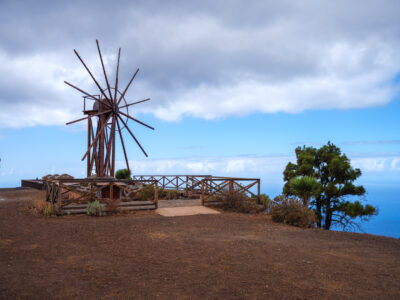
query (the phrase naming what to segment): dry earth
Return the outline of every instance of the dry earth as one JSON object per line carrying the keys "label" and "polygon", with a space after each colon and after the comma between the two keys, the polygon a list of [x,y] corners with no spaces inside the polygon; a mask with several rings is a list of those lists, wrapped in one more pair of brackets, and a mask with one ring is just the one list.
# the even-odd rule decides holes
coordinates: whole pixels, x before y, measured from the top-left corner
{"label": "dry earth", "polygon": [[98,218],[85,216],[43,217],[36,214],[29,208],[31,199],[38,196],[37,192],[29,190],[0,192],[0,230],[0,299],[61,299],[69,298],[92,299],[296,299],[400,299],[400,240],[370,235],[302,229],[273,223],[265,216],[253,216],[231,213],[175,217],[165,217],[152,213],[128,214]]}

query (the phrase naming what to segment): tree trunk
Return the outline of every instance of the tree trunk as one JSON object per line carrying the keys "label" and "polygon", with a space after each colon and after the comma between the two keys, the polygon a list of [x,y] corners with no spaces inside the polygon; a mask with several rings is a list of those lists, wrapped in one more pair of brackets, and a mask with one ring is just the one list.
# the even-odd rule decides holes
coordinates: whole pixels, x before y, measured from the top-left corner
{"label": "tree trunk", "polygon": [[317,199],[316,197],[316,202],[317,218],[317,227],[320,228],[321,228],[322,210],[321,200],[319,196]]}
{"label": "tree trunk", "polygon": [[324,229],[329,230],[331,226],[332,220],[332,212],[331,205],[331,201],[330,199],[328,200],[327,201],[326,215],[325,220]]}

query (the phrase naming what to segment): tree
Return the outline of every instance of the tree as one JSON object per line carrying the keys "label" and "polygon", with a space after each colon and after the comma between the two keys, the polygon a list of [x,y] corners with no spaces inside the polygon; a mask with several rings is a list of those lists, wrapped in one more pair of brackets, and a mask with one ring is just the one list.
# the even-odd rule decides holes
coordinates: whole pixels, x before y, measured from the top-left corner
{"label": "tree", "polygon": [[115,177],[118,179],[131,179],[131,174],[130,170],[126,169],[121,169],[117,171]]}
{"label": "tree", "polygon": [[[296,164],[289,162],[283,172],[285,184],[283,190],[284,195],[296,195],[300,197],[313,197],[309,203],[313,208],[317,216],[318,220],[317,224],[319,228],[330,229],[332,225],[338,224],[344,227],[355,226],[354,219],[359,218],[363,220],[367,220],[372,216],[377,214],[377,209],[369,204],[363,205],[358,201],[352,202],[348,200],[348,196],[364,196],[366,192],[363,186],[354,184],[355,180],[361,176],[361,169],[351,167],[350,160],[341,152],[340,148],[329,142],[327,144],[318,149],[311,147],[297,147],[295,150],[297,160]],[[317,181],[319,187],[314,186],[309,179],[303,178],[312,177]],[[311,182],[306,185],[306,180]],[[295,179],[299,177],[303,179]]]}

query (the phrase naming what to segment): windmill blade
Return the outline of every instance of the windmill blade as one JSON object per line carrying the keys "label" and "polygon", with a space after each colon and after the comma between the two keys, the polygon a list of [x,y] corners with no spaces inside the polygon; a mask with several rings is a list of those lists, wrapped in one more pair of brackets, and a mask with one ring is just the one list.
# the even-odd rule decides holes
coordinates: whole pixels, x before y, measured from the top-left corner
{"label": "windmill blade", "polygon": [[101,100],[90,94],[77,87],[70,83],[66,81],[64,81],[64,83],[79,91],[84,94],[96,101],[100,102],[98,103],[103,103],[107,105],[110,109],[111,107],[109,104],[109,103],[101,101]]}
{"label": "windmill blade", "polygon": [[118,108],[120,109],[131,106],[132,105],[138,104],[144,102],[151,100],[152,99],[149,98],[145,99],[131,103],[120,107]]}
{"label": "windmill blade", "polygon": [[146,157],[148,157],[147,153],[145,151],[136,138],[127,125],[123,119],[118,115],[118,117],[125,126],[128,131],[131,135],[140,148],[142,150]]}
{"label": "windmill blade", "polygon": [[109,83],[106,73],[102,56],[98,40],[96,38],[97,49],[98,47],[98,52],[99,54],[102,67],[105,78],[105,79],[109,93],[110,99],[113,100],[111,93],[111,89]]}
{"label": "windmill blade", "polygon": [[117,100],[118,84],[119,68],[120,58],[121,48],[119,48],[118,54],[118,58],[116,74],[115,86],[114,97],[114,103],[115,105]]}
{"label": "windmill blade", "polygon": [[134,118],[120,111],[119,113],[131,119],[136,122],[145,126],[153,130],[154,130],[154,128]]}
{"label": "windmill blade", "polygon": [[111,110],[106,110],[108,111],[101,112],[96,114],[90,115],[87,117],[86,117],[79,119],[66,123],[66,125],[68,125],[84,120],[88,119],[92,117],[99,116],[99,115],[111,112]]}
{"label": "windmill blade", "polygon": [[118,118],[116,118],[116,121],[118,129],[121,142],[123,149],[126,162],[129,173],[130,171],[130,166],[129,168],[128,158],[126,152],[125,145],[123,139],[122,133],[119,123]]}
{"label": "windmill blade", "polygon": [[98,139],[100,135],[104,129],[104,128],[107,124],[111,116],[111,114],[103,124],[99,131],[98,132],[95,138],[85,154],[84,155],[82,159],[82,161],[85,159],[89,152],[91,148],[92,148],[94,144]]}
{"label": "windmill blade", "polygon": [[78,52],[74,49],[74,51],[77,56],[88,72],[95,83],[99,89],[100,91],[106,99],[110,102],[110,98],[109,100],[108,98],[101,87],[97,81],[94,77],[93,75],[80,56],[79,56]]}
{"label": "windmill blade", "polygon": [[139,68],[138,68],[131,79],[124,91],[121,95],[117,103],[118,106],[119,104],[127,91],[132,82],[136,76],[139,70]]}

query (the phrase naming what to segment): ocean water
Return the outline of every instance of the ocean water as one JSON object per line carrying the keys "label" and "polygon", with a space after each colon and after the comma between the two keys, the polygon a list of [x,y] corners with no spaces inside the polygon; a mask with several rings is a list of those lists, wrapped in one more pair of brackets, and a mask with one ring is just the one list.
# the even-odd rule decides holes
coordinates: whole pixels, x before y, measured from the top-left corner
{"label": "ocean water", "polygon": [[[367,193],[364,197],[359,199],[356,197],[350,197],[349,200],[360,200],[363,204],[368,203],[378,208],[378,215],[370,218],[369,221],[363,222],[358,221],[357,223],[361,229],[354,231],[356,232],[387,236],[389,237],[400,238],[400,184],[397,186],[393,185],[387,186],[383,185],[373,186],[364,183]],[[273,197],[281,193],[282,189],[274,187],[263,187],[261,191]],[[341,231],[342,227],[336,227],[331,229]]]}
{"label": "ocean water", "polygon": [[367,193],[366,198],[368,203],[379,208],[378,215],[373,217],[367,222],[358,223],[361,228],[361,232],[398,238],[400,238],[400,184],[399,187],[388,186],[372,187],[365,186]]}

